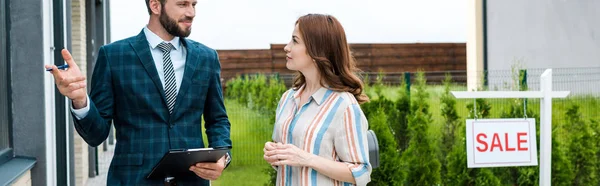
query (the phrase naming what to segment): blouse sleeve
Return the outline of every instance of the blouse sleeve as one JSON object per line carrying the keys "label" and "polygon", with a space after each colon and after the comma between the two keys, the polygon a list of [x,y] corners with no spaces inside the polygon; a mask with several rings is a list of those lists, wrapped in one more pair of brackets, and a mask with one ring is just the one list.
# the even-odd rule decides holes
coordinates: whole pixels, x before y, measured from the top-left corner
{"label": "blouse sleeve", "polygon": [[368,122],[358,103],[350,104],[344,111],[343,116],[343,122],[340,122],[343,126],[338,127],[334,141],[335,150],[340,160],[346,164],[351,171],[357,185],[365,185],[371,180],[370,177],[372,171],[372,167],[369,162],[368,145],[367,138]]}

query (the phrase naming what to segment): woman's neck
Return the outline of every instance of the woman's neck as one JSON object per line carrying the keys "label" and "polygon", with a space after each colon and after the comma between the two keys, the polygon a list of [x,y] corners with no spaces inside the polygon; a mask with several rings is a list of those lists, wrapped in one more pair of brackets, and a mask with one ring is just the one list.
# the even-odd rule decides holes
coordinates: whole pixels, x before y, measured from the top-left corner
{"label": "woman's neck", "polygon": [[323,87],[321,84],[321,78],[316,69],[315,67],[315,69],[306,71],[307,72],[302,72],[304,76],[305,80],[305,83],[303,93],[308,93],[310,97],[310,95],[311,95],[319,89]]}

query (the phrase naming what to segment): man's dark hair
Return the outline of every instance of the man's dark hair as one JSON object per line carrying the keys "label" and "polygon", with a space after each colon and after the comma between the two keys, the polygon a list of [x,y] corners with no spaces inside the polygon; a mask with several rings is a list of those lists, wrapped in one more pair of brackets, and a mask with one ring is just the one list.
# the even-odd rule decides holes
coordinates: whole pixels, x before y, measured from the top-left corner
{"label": "man's dark hair", "polygon": [[[150,14],[151,16],[152,11],[151,10],[149,3],[150,0],[145,0],[149,16]],[[162,8],[163,7],[164,7],[166,0],[157,0],[160,2]]]}

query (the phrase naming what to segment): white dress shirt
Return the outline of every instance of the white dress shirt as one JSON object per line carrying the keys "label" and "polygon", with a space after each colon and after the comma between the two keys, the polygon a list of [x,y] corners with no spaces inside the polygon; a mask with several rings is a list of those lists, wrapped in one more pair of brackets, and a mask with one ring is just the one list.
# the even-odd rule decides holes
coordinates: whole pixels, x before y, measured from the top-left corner
{"label": "white dress shirt", "polygon": [[[164,74],[163,65],[163,52],[157,47],[160,43],[164,42],[168,42],[172,44],[174,48],[170,53],[170,55],[174,70],[176,82],[176,88],[177,92],[179,91],[183,77],[184,72],[185,68],[186,56],[186,49],[181,43],[179,37],[175,37],[170,41],[164,41],[157,35],[150,30],[146,26],[143,30],[149,45],[154,63],[160,79],[163,85],[163,90],[165,90]],[[89,111],[89,95],[87,98],[87,103],[86,107],[79,109],[73,109],[71,106],[71,110],[77,119],[79,120],[86,117]]]}

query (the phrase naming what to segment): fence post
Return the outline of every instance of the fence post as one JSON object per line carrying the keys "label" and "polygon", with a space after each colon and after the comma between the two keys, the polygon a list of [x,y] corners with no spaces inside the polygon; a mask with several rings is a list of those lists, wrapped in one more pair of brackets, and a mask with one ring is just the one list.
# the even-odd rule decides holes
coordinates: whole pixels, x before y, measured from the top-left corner
{"label": "fence post", "polygon": [[404,72],[404,79],[406,86],[406,91],[408,96],[410,97],[410,91],[411,83],[410,72]]}
{"label": "fence post", "polygon": [[519,89],[520,91],[524,91],[528,89],[527,86],[527,70],[525,69],[521,69],[519,72]]}
{"label": "fence post", "polygon": [[[527,70],[525,69],[521,69],[519,72],[519,89],[520,91],[524,91],[528,90],[527,79]],[[528,98],[523,98],[524,102],[524,105],[527,105],[528,100],[526,99]],[[523,111],[526,112],[526,111],[527,110]]]}

